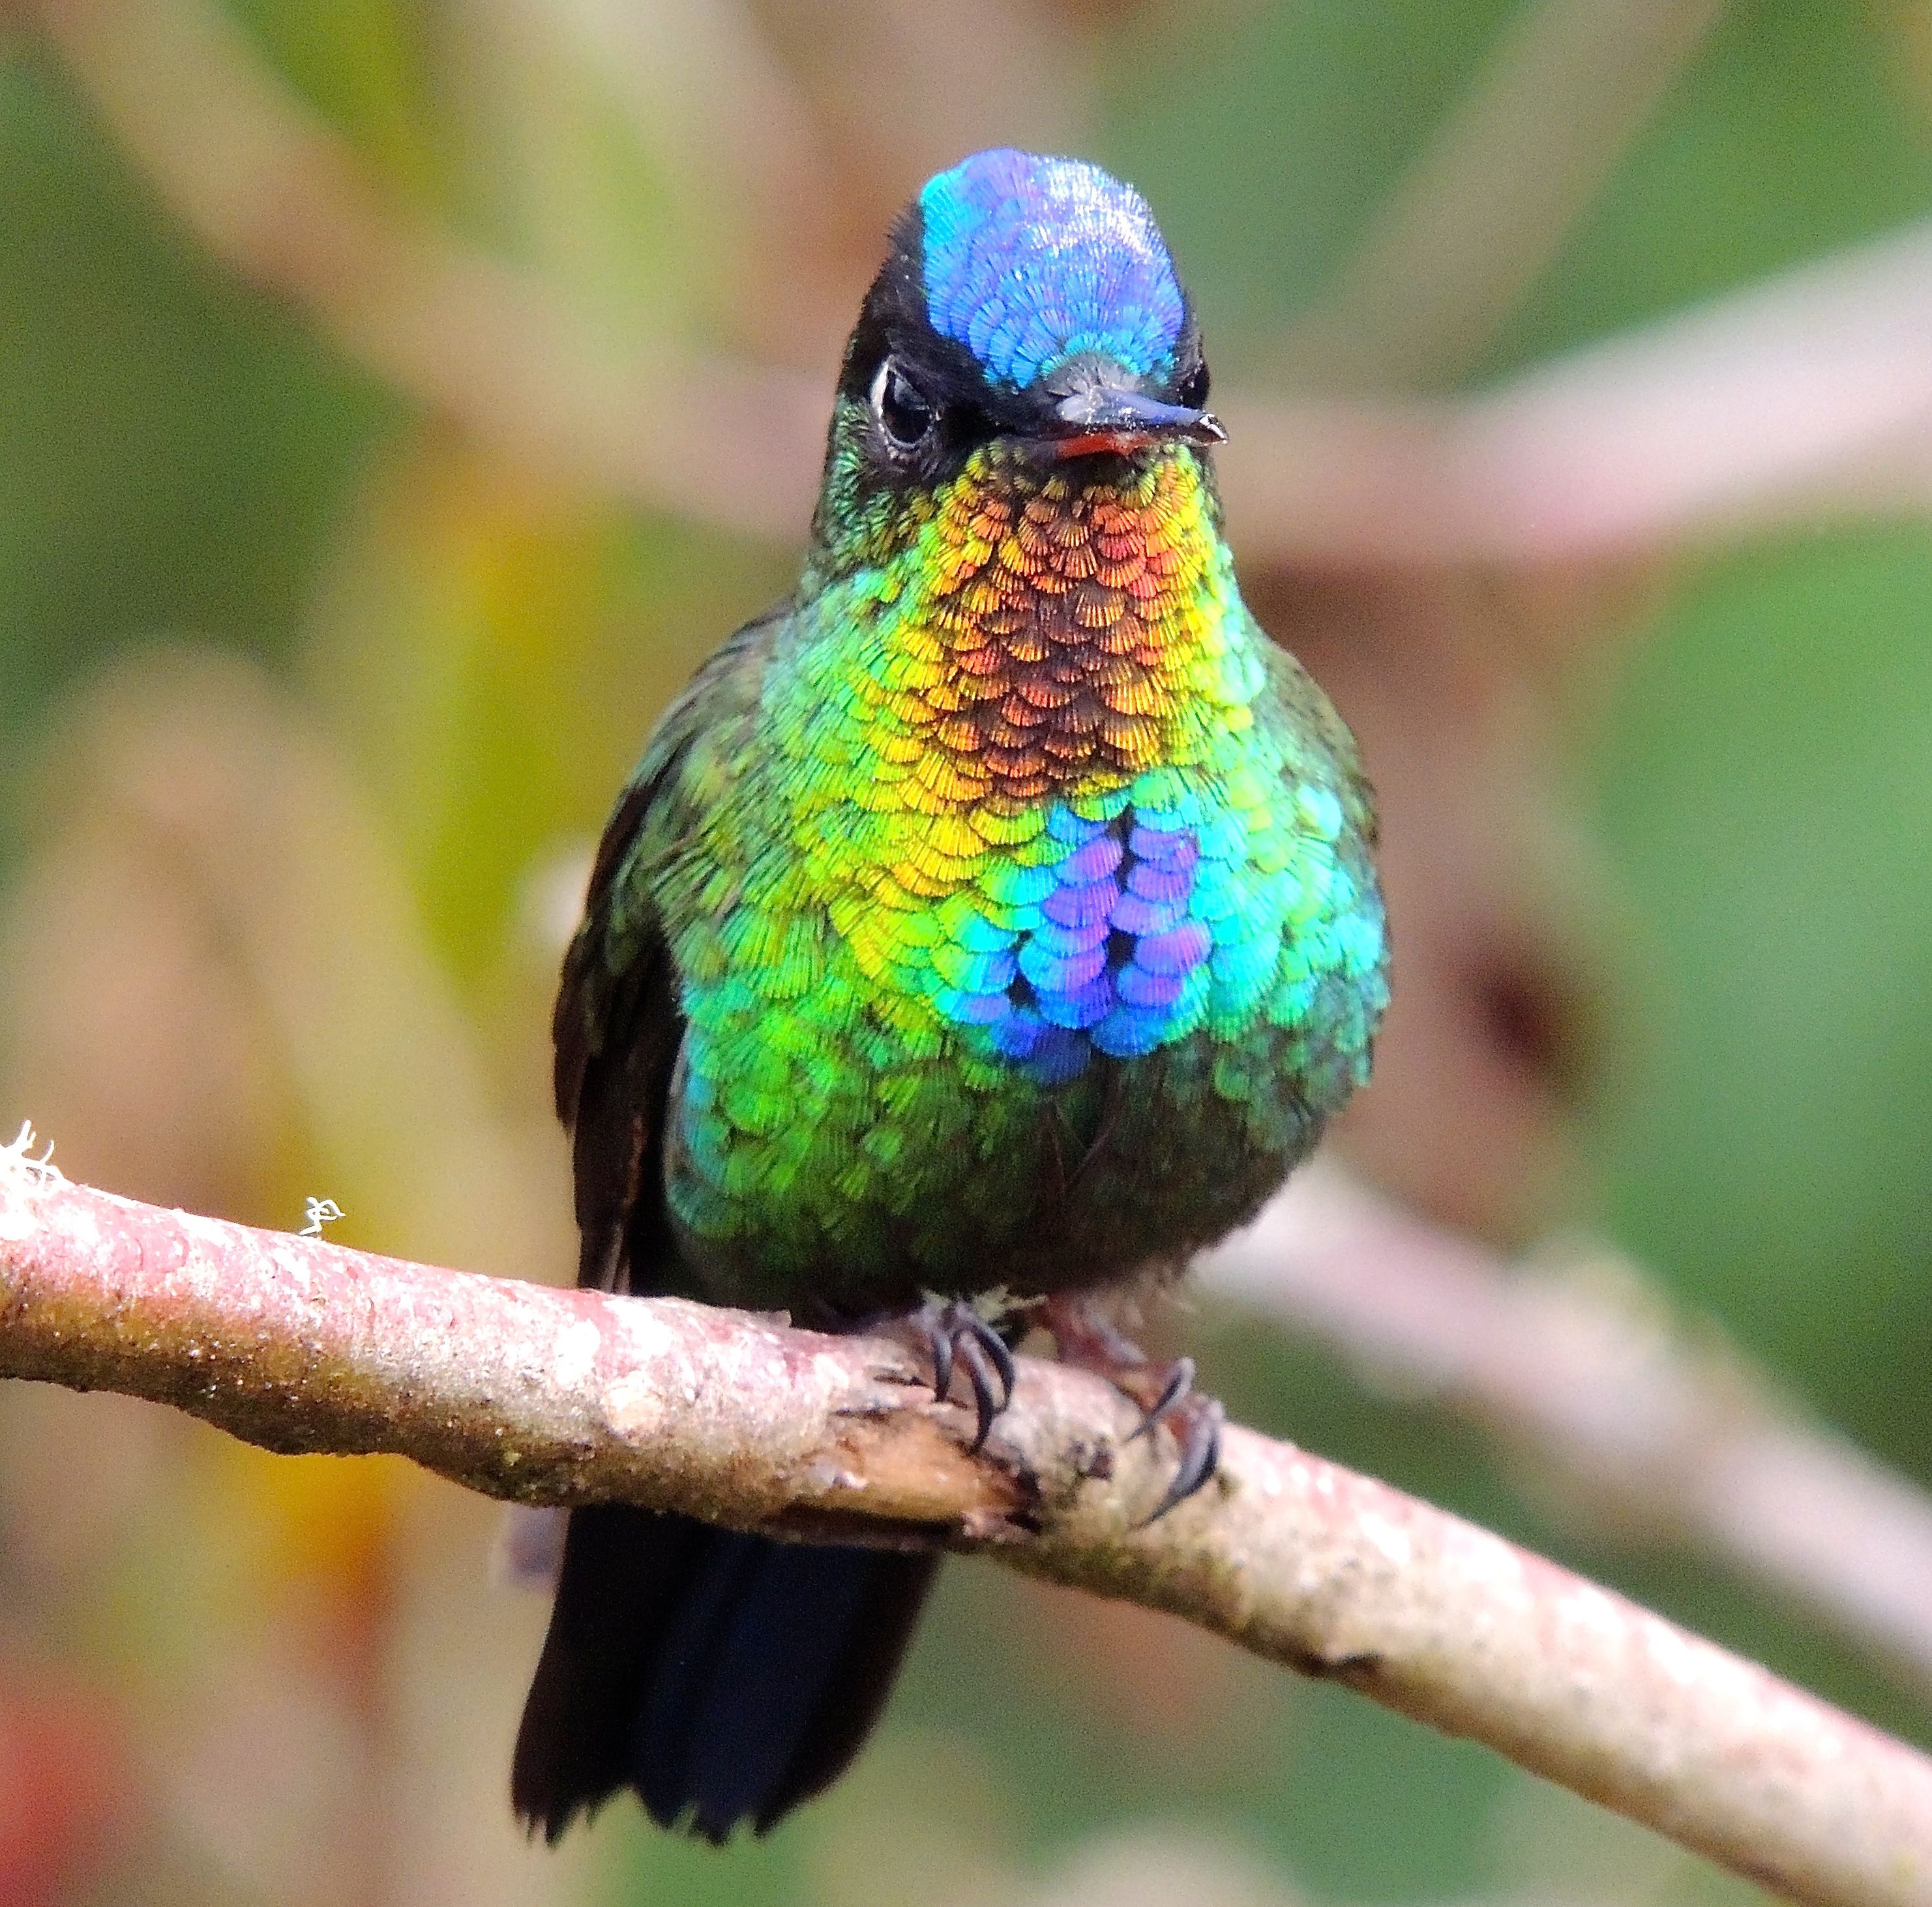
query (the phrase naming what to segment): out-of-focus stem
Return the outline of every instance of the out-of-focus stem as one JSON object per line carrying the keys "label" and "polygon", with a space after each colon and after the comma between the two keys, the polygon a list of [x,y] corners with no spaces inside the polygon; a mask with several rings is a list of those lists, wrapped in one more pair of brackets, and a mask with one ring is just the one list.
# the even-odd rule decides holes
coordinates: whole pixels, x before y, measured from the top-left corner
{"label": "out-of-focus stem", "polygon": [[[1217,406],[1232,434],[1220,458],[1234,538],[1245,560],[1325,569],[1576,563],[1829,515],[1924,514],[1932,485],[1932,236],[1917,228],[1567,358],[1492,394],[1465,402],[1287,399],[1232,391]],[[479,254],[383,200],[341,142],[272,77],[207,0],[21,0],[151,186],[205,244],[250,281],[304,308],[328,336],[405,393],[512,456],[695,520],[788,542],[802,534],[821,452],[830,379],[663,350],[642,360],[610,347],[542,281]]]}
{"label": "out-of-focus stem", "polygon": [[1573,1486],[1612,1525],[1694,1545],[1747,1578],[1804,1605],[1932,1693],[1932,1502],[1910,1482],[1784,1406],[1766,1377],[1671,1319],[1652,1281],[1607,1248],[1562,1266],[1505,1264],[1476,1242],[1406,1214],[1330,1164],[1307,1168],[1252,1227],[1210,1253],[1199,1268],[1209,1288],[1318,1337],[1373,1377],[1478,1419]]}
{"label": "out-of-focus stem", "polygon": [[643,358],[613,350],[543,281],[476,252],[386,199],[346,146],[261,65],[231,22],[206,0],[35,0],[32,11],[96,110],[163,200],[232,269],[304,309],[337,344],[403,392],[527,464],[634,494],[673,512],[764,536],[800,536],[822,443],[826,398],[814,383],[790,374],[663,350]]}
{"label": "out-of-focus stem", "polygon": [[1418,162],[1378,209],[1365,239],[1319,306],[1282,347],[1300,374],[1346,385],[1404,387],[1448,380],[1468,368],[1528,287],[1553,259],[1563,239],[1723,11],[1723,0],[1538,0],[1512,16],[1488,65],[1433,137]]}

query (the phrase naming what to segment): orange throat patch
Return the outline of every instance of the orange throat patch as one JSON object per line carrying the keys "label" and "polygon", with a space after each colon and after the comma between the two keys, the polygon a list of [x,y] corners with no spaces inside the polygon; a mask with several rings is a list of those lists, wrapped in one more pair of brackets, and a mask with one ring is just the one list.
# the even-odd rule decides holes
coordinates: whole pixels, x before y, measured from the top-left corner
{"label": "orange throat patch", "polygon": [[1016,453],[976,458],[944,494],[913,551],[916,578],[899,604],[896,636],[908,661],[896,707],[922,745],[944,758],[963,782],[959,794],[1010,809],[1072,785],[1117,786],[1159,760],[1205,650],[1216,646],[1216,525],[1211,496],[1196,458],[1178,449],[1125,470],[1118,482],[1081,482],[1065,467],[1040,467]]}

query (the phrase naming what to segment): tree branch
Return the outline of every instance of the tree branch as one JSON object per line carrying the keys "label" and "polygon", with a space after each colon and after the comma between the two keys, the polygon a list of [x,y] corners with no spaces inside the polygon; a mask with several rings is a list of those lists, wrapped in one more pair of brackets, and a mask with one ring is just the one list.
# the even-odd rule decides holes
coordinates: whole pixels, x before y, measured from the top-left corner
{"label": "tree branch", "polygon": [[1757,1668],[1550,1563],[1372,1481],[1239,1428],[1228,1431],[1221,1485],[1146,1528],[1167,1458],[1148,1440],[1127,1443],[1135,1413],[1104,1382],[1078,1371],[1024,1359],[1017,1396],[984,1453],[967,1452],[968,1413],[928,1399],[911,1353],[884,1340],[833,1338],[679,1301],[625,1299],[442,1271],[146,1206],[64,1183],[16,1150],[0,1155],[0,1373],[165,1401],[272,1450],[401,1453],[472,1489],[529,1503],[630,1500],[782,1535],[979,1550],[1034,1573],[1171,1611],[1286,1666],[1342,1681],[1416,1719],[1474,1740],[1796,1899],[1840,1907],[1932,1902],[1932,1762]]}
{"label": "tree branch", "polygon": [[[215,256],[256,286],[292,301],[340,348],[410,396],[530,468],[590,479],[686,517],[790,542],[803,533],[822,450],[830,397],[815,380],[664,347],[644,353],[619,347],[544,278],[483,254],[392,201],[350,147],[254,56],[241,29],[212,0],[38,0],[33,15],[150,186]],[[655,445],[669,392],[683,413],[707,421],[676,454]]]}
{"label": "tree branch", "polygon": [[[1487,394],[1462,401],[1229,394],[1220,407],[1235,428],[1220,460],[1238,545],[1248,562],[1336,569],[1574,563],[1818,519],[1924,515],[1932,491],[1932,229],[1916,226],[1557,359]],[[383,194],[346,143],[268,72],[212,0],[23,0],[82,94],[158,198],[209,251],[253,284],[292,304],[338,346],[407,395],[522,464],[588,482],[687,518],[789,543],[803,531],[822,456],[830,393],[819,379],[721,356],[617,347],[546,278],[484,254]],[[1658,0],[1648,61],[1699,29],[1698,0]],[[667,391],[707,430],[668,434],[662,427]]]}
{"label": "tree branch", "polygon": [[1656,1281],[1606,1246],[1585,1259],[1508,1263],[1474,1241],[1412,1215],[1331,1164],[1318,1160],[1249,1227],[1208,1255],[1196,1268],[1207,1289],[1312,1334],[1360,1370],[1478,1421],[1548,1471],[1611,1531],[1688,1542],[1757,1584],[1809,1607],[1924,1695],[1932,1692],[1932,1502],[1910,1480],[1806,1417],[1770,1379],[1718,1335],[1674,1314]]}
{"label": "tree branch", "polygon": [[1724,0],[1540,0],[1511,14],[1475,80],[1430,137],[1414,166],[1374,212],[1362,241],[1313,311],[1282,343],[1281,361],[1346,386],[1441,384],[1463,373],[1558,252],[1564,240],[1717,22]]}

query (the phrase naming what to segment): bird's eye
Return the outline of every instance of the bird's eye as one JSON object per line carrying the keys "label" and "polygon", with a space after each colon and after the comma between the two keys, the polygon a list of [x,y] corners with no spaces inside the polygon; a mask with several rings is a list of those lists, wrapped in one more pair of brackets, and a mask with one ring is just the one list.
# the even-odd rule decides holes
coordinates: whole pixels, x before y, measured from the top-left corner
{"label": "bird's eye", "polygon": [[1198,363],[1180,386],[1178,394],[1182,404],[1190,408],[1198,409],[1204,407],[1209,394],[1210,382],[1208,370],[1204,360]]}
{"label": "bird's eye", "polygon": [[891,447],[902,453],[909,453],[923,443],[933,431],[938,422],[937,410],[892,358],[884,360],[874,380],[870,395],[872,411]]}

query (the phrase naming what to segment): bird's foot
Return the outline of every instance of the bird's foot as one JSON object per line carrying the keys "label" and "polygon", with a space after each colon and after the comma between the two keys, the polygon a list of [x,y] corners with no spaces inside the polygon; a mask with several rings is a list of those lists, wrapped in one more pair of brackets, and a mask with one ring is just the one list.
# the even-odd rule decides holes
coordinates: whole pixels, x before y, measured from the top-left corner
{"label": "bird's foot", "polygon": [[1111,1320],[1086,1301],[1058,1298],[1048,1301],[1042,1321],[1054,1337],[1060,1360],[1102,1375],[1142,1409],[1142,1419],[1126,1440],[1130,1442],[1166,1425],[1180,1453],[1178,1468],[1162,1498],[1145,1521],[1154,1523],[1210,1482],[1218,1470],[1224,1412],[1219,1401],[1195,1389],[1196,1362],[1186,1356],[1168,1362],[1150,1359]]}
{"label": "bird's foot", "polygon": [[[1219,1469],[1224,1410],[1219,1400],[1195,1389],[1195,1362],[1184,1356],[1169,1363],[1145,1362],[1138,1368],[1110,1374],[1118,1386],[1143,1406],[1144,1415],[1128,1440],[1151,1432],[1157,1425],[1167,1425],[1180,1453],[1177,1470],[1160,1501],[1146,1519],[1150,1524],[1210,1482]],[[1146,1394],[1156,1383],[1161,1386],[1150,1404]],[[1144,1374],[1145,1388],[1134,1380]]]}
{"label": "bird's foot", "polygon": [[971,1392],[977,1419],[976,1431],[970,1448],[976,1452],[984,1445],[996,1417],[1011,1401],[1017,1376],[1012,1356],[1003,1336],[982,1314],[966,1302],[932,1298],[911,1316],[910,1323],[932,1357],[934,1394],[941,1402],[949,1399],[956,1371],[964,1374]]}

